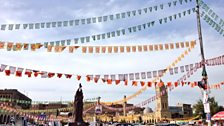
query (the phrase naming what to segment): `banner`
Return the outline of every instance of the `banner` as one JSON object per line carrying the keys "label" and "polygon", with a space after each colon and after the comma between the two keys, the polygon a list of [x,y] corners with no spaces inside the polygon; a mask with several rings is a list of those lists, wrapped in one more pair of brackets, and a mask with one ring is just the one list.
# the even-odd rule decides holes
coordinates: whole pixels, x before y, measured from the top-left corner
{"label": "banner", "polygon": [[[129,27],[125,29],[120,29],[113,31],[108,32],[106,33],[91,35],[70,39],[60,40],[40,43],[27,44],[30,43],[12,42],[8,43],[3,41],[0,41],[4,46],[8,45],[7,50],[10,51],[12,50],[13,46],[16,43],[20,43],[24,48],[25,43],[27,47],[22,49],[25,50],[29,47],[31,46],[31,50],[34,51],[41,48],[43,46],[49,50],[49,52],[51,51],[54,46],[58,46],[63,49],[63,46],[70,46],[72,42],[75,45],[80,44],[87,43],[100,40],[109,39],[111,38],[123,36],[127,34],[131,34],[137,32],[148,29],[158,24],[162,24],[171,22],[172,21],[177,20],[177,18],[181,18],[185,16],[190,15],[195,12],[195,8],[190,8],[192,9],[188,9],[182,12],[180,12],[170,16],[162,18],[156,21],[148,21],[147,23],[141,24],[134,26]],[[158,50],[159,48],[158,44],[155,48],[155,50]],[[190,12],[189,13],[185,14],[186,12]],[[131,48],[136,51],[136,47],[135,49]],[[161,21],[161,23],[158,22]],[[116,49],[115,52],[116,54]],[[18,50],[20,50],[19,48]],[[59,50],[58,52],[60,52]],[[172,47],[171,48],[172,50]]]}
{"label": "banner", "polygon": [[44,29],[54,28],[71,27],[83,25],[99,23],[122,19],[136,17],[134,16],[139,16],[156,11],[160,10],[164,10],[165,7],[175,7],[179,2],[181,6],[184,3],[192,2],[192,0],[185,0],[185,2],[182,2],[182,0],[180,1],[171,1],[167,3],[160,4],[149,7],[142,8],[140,9],[132,10],[124,12],[120,12],[115,14],[111,14],[102,16],[95,16],[87,18],[79,19],[74,19],[62,21],[43,22],[31,23],[33,22],[21,24],[1,24],[0,26],[0,30],[4,30],[2,31],[9,30],[25,30]]}

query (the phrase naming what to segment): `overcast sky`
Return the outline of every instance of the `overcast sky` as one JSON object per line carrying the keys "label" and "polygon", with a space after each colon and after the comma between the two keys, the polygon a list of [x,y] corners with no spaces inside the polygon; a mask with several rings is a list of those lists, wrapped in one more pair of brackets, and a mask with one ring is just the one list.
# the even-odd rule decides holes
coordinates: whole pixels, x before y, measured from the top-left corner
{"label": "overcast sky", "polygon": [[[157,70],[165,68],[182,53],[184,49],[156,52],[151,52],[116,54],[82,54],[80,49],[73,53],[68,53],[68,50],[61,53],[49,53],[44,50],[40,50],[35,52],[27,51],[14,52],[12,51],[0,50],[0,63],[20,67],[55,72],[78,74],[84,75],[93,74],[111,74],[140,72]],[[59,21],[92,17],[107,15],[158,5],[169,2],[171,0],[99,0],[95,1],[91,0],[65,0],[0,0],[0,24],[11,24],[37,22]],[[122,28],[133,26],[175,14],[191,8],[195,6],[195,2],[190,3],[169,8],[167,7],[156,12],[128,18],[101,23],[73,27],[32,30],[0,31],[0,40],[4,41],[23,42],[28,42],[32,43],[68,39],[113,31]],[[198,40],[196,17],[195,13],[190,15],[163,25],[158,24],[152,28],[123,36],[110,39],[92,42],[84,45],[125,45],[148,44],[166,43],[183,41]],[[38,101],[72,100],[79,83],[74,79],[59,78],[55,77],[50,79],[21,77],[21,78],[13,76],[7,77],[4,73],[0,73],[0,88],[5,89],[15,88],[29,96],[34,101]],[[136,87],[120,85],[109,85],[101,83],[89,83],[82,81],[85,98],[90,98],[100,96],[103,101],[112,101],[121,99],[125,95],[129,96],[143,87],[139,86]],[[202,19],[202,27],[205,55],[206,58],[216,57],[224,54],[224,46],[223,42],[224,38]],[[169,105],[174,105],[179,102],[184,103],[195,103],[198,99],[202,98],[200,88],[180,87],[169,93]],[[223,81],[224,65],[221,66],[207,67],[209,83],[212,84]],[[178,66],[197,62],[201,60],[199,44],[198,43],[194,50],[183,60],[176,65]],[[204,0],[221,18],[224,18],[223,11],[224,0],[210,1]],[[138,103],[149,98],[155,94],[154,88],[150,88],[137,97],[129,101],[131,103]],[[215,96],[220,105],[224,105],[224,87],[219,90],[211,90],[211,96]],[[167,75],[162,78],[164,82],[171,81],[175,81],[184,75],[182,73],[174,76]],[[195,75],[187,80],[189,81],[197,81],[201,79],[201,68]],[[154,103],[146,105],[154,108]]]}

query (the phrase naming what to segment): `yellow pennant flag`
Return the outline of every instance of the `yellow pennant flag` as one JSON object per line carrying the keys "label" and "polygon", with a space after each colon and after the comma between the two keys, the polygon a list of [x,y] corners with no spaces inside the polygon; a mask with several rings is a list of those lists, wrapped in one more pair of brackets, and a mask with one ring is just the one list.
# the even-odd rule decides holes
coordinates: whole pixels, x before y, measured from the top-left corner
{"label": "yellow pennant flag", "polygon": [[16,51],[20,51],[21,50],[23,45],[20,43],[16,43]]}
{"label": "yellow pennant flag", "polygon": [[65,46],[59,46],[59,52],[65,51],[63,50],[67,47]]}
{"label": "yellow pennant flag", "polygon": [[43,46],[41,43],[37,43],[35,45],[36,47],[34,48],[39,49]]}

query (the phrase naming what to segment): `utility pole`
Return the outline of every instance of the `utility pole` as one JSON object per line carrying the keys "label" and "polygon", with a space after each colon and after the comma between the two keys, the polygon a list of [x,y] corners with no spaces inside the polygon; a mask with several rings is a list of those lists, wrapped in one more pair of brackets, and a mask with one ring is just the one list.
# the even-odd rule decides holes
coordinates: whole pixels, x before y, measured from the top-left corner
{"label": "utility pole", "polygon": [[[196,0],[196,10],[197,20],[197,24],[199,39],[200,47],[202,62],[202,84],[203,88],[204,92],[203,90],[204,95],[202,96],[208,96],[208,94],[209,94],[208,83],[207,79],[208,79],[206,70],[205,61],[204,50],[203,46],[203,42],[201,28],[200,16],[199,5],[199,0]],[[208,126],[211,126],[211,119],[210,112],[207,112],[206,115],[208,122]],[[205,101],[207,102],[203,104],[208,104],[208,108],[210,109],[209,100],[208,102],[208,97],[207,98]],[[204,105],[204,112],[205,110],[205,106],[207,105]]]}

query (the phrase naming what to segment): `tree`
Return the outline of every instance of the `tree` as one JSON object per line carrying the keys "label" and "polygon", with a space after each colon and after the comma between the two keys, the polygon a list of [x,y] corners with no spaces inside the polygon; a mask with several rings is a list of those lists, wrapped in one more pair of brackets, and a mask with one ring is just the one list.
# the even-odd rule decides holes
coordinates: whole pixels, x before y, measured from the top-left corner
{"label": "tree", "polygon": [[[201,118],[205,118],[206,116],[204,110],[204,108],[202,100],[200,98],[200,101],[199,99],[195,105],[193,105],[194,114],[195,116],[200,115],[203,117]],[[217,105],[219,104],[216,102],[214,97],[212,97],[208,99],[208,100],[210,104],[210,113],[212,117],[215,113],[216,113],[223,110],[223,107]]]}

